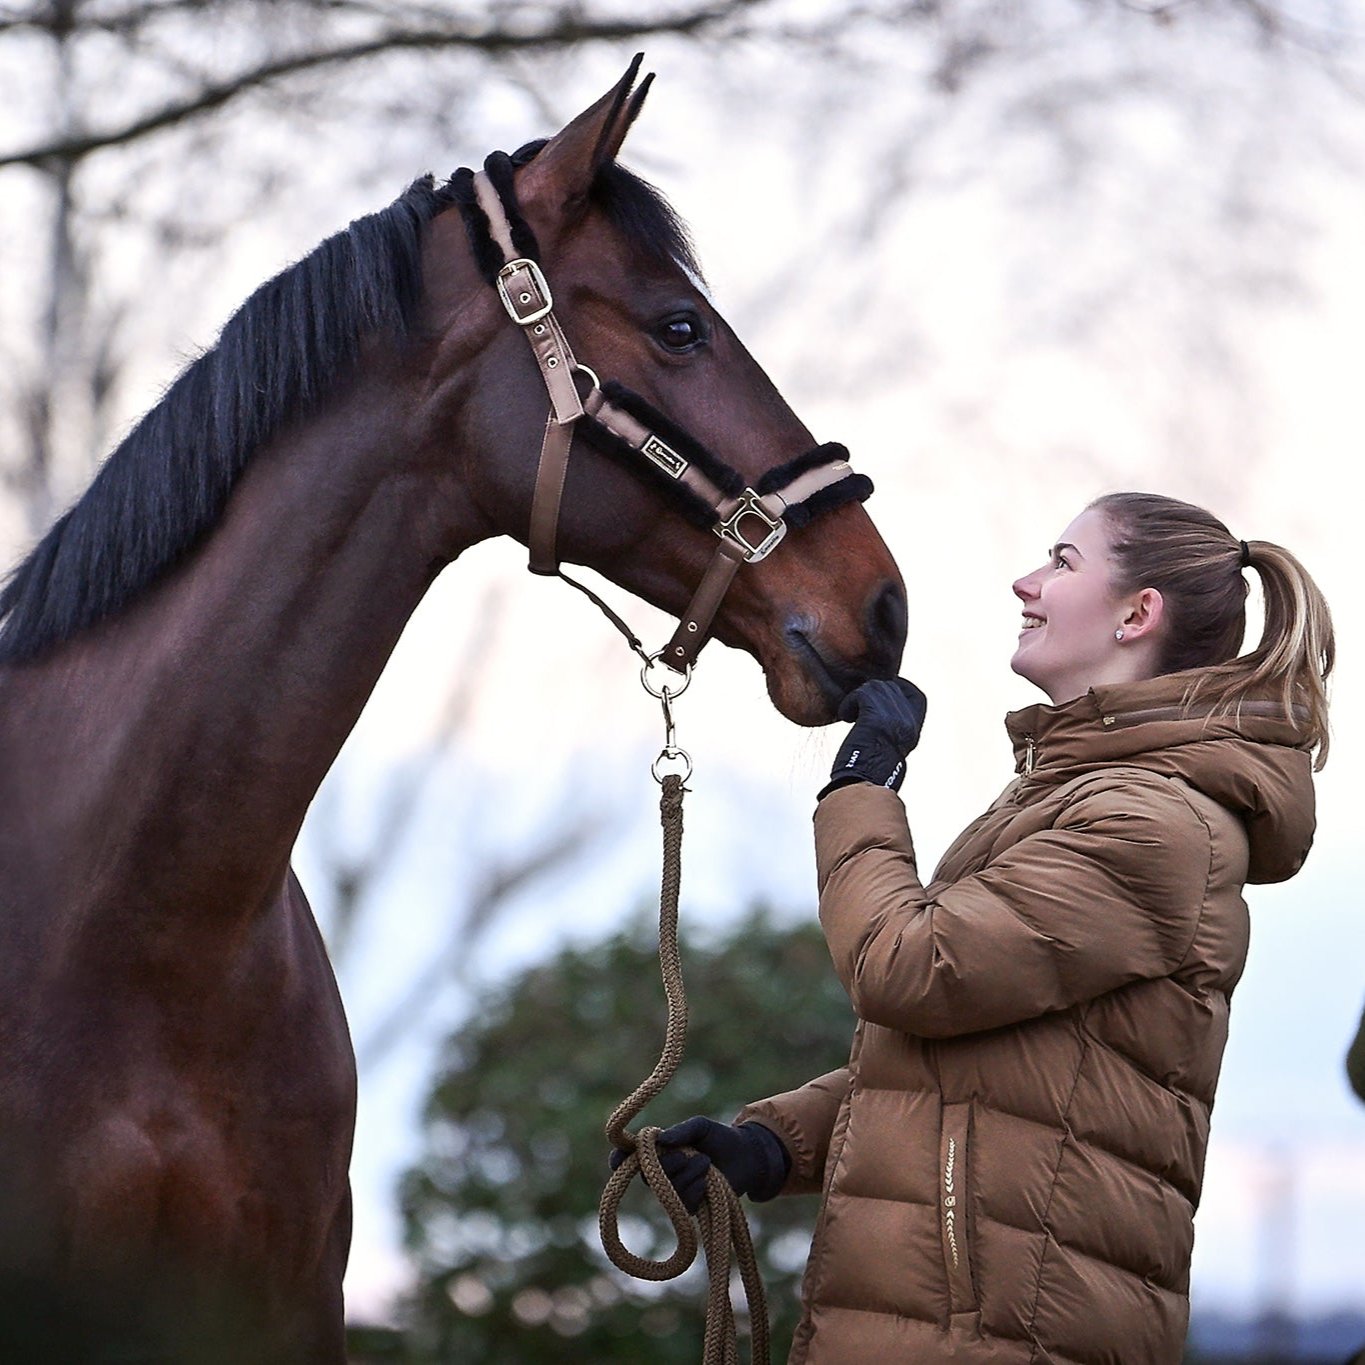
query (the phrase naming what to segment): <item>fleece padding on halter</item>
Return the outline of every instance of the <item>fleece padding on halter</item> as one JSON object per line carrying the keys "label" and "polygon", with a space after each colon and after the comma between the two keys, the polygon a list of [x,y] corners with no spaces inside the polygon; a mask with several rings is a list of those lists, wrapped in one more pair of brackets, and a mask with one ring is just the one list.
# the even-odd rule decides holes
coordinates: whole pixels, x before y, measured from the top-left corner
{"label": "fleece padding on halter", "polygon": [[708,530],[715,524],[716,516],[714,507],[693,492],[656,464],[641,457],[640,450],[590,415],[579,423],[577,434],[591,447],[612,459],[662,496],[675,502],[679,513],[690,523],[701,530]]}
{"label": "fleece padding on halter", "polygon": [[701,442],[640,396],[617,381],[610,380],[602,386],[602,392],[609,403],[631,415],[707,476],[719,491],[731,497],[738,497],[747,485],[743,476],[708,450]]}
{"label": "fleece padding on halter", "polygon": [[[745,480],[698,441],[639,396],[615,381],[610,381],[600,389],[600,402],[587,401],[585,419],[578,424],[581,436],[596,449],[614,459],[662,495],[673,500],[688,521],[702,530],[710,530],[717,522],[717,497],[736,498],[745,490]],[[697,480],[682,481],[676,467],[666,467],[642,451],[640,441],[649,436],[657,437],[677,456],[705,476],[705,493],[692,486]],[[641,429],[634,442],[611,424],[614,415],[619,427],[621,413],[634,420]]]}
{"label": "fleece padding on halter", "polygon": [[474,179],[475,173],[469,168],[462,167],[454,172],[447,187],[447,192],[459,209],[477,268],[489,286],[495,284],[498,274],[505,262],[503,253],[494,240],[487,218],[478,202]]}
{"label": "fleece padding on halter", "polygon": [[502,203],[513,245],[519,256],[539,262],[541,258],[539,244],[529,223],[520,211],[514,188],[514,163],[505,152],[493,151],[484,161],[484,171]]}
{"label": "fleece padding on halter", "polygon": [[784,514],[784,520],[791,529],[800,529],[827,512],[852,501],[862,502],[872,495],[874,486],[870,478],[858,473],[851,473],[840,481],[818,490],[801,500],[789,503]]}
{"label": "fleece padding on halter", "polygon": [[[474,171],[462,166],[454,172],[446,188],[446,193],[459,208],[478,269],[488,284],[494,286],[507,258],[497,241],[490,221],[478,199]],[[495,151],[485,159],[484,172],[503,204],[506,228],[516,255],[540,263],[540,248],[533,230],[518,207],[513,188],[515,164],[506,153]]]}
{"label": "fleece padding on halter", "polygon": [[[824,513],[851,501],[865,502],[871,495],[875,488],[869,477],[850,470],[845,477],[799,500],[788,501],[782,518],[791,529],[799,529]],[[839,442],[826,442],[765,473],[755,485],[755,491],[762,496],[787,489],[803,475],[836,462],[848,462],[850,452]]]}

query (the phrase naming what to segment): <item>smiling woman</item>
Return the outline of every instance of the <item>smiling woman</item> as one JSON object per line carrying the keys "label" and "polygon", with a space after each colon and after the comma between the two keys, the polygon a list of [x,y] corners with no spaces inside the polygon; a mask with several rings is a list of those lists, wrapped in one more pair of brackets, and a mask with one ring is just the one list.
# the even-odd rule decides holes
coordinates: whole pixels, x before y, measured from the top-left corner
{"label": "smiling woman", "polygon": [[[1044,1359],[1177,1365],[1186,1335],[1193,1227],[1232,992],[1245,966],[1249,929],[1244,884],[1288,879],[1303,863],[1315,828],[1311,753],[1326,754],[1326,692],[1334,645],[1326,602],[1295,558],[1269,542],[1242,543],[1204,510],[1151,494],[1119,494],[1092,503],[1061,533],[1045,564],[1014,582],[1025,616],[1012,666],[1051,698],[1007,718],[1019,775],[922,882],[898,788],[924,716],[924,698],[905,680],[866,682],[840,712],[855,722],[817,806],[815,828],[822,929],[859,1021],[849,1064],[798,1089],[745,1106],[736,1128],[685,1129],[701,1155],[676,1169],[684,1187],[708,1159],[750,1197],[820,1190],[825,1197],[808,1267],[792,1365],[840,1365],[848,1360],[1025,1362]],[[1268,610],[1260,644],[1241,657],[1248,567],[1260,572]]]}

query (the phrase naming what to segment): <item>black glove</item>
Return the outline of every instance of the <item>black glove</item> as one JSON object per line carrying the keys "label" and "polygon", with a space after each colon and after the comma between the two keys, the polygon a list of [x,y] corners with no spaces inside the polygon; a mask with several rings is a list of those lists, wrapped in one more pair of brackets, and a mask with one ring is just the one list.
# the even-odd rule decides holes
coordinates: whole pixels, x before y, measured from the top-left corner
{"label": "black glove", "polygon": [[926,696],[912,683],[902,678],[869,680],[845,697],[839,709],[839,719],[855,722],[839,750],[831,771],[831,781],[819,792],[819,798],[841,785],[860,780],[899,790],[905,771],[905,758],[918,744],[927,708]]}
{"label": "black glove", "polygon": [[[713,1163],[737,1193],[759,1202],[775,1197],[785,1183],[792,1163],[789,1153],[777,1135],[760,1123],[726,1125],[698,1115],[662,1131],[657,1138],[661,1166],[689,1212],[695,1213],[704,1198],[707,1173]],[[609,1155],[612,1170],[624,1159],[625,1153],[618,1149]]]}

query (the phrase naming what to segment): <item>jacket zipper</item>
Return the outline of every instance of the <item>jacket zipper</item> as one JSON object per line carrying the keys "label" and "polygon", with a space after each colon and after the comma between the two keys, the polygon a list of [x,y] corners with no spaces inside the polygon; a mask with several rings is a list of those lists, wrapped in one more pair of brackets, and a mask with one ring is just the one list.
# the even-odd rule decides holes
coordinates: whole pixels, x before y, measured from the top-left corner
{"label": "jacket zipper", "polygon": [[[1033,735],[1025,736],[1025,751],[1024,772],[1025,776],[1031,775],[1035,767],[1036,755],[1036,747]],[[1105,722],[1108,723],[1108,717]]]}
{"label": "jacket zipper", "polygon": [[[1105,728],[1120,728],[1156,721],[1205,718],[1212,712],[1210,707],[1185,707],[1176,704],[1103,715],[1102,721]],[[1240,713],[1259,717],[1280,718],[1285,716],[1284,708],[1275,702],[1255,700],[1243,702],[1239,708]],[[1293,709],[1295,719],[1302,719],[1306,714],[1305,709],[1296,705]]]}

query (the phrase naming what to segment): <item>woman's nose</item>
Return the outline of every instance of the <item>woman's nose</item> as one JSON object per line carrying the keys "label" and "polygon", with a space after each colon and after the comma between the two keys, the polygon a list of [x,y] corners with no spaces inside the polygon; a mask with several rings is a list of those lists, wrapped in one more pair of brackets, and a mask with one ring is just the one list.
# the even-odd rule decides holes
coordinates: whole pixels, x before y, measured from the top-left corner
{"label": "woman's nose", "polygon": [[1012,591],[1022,601],[1027,602],[1038,596],[1036,585],[1037,574],[1035,572],[1015,580],[1012,586]]}

